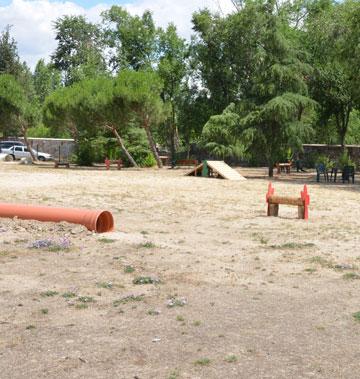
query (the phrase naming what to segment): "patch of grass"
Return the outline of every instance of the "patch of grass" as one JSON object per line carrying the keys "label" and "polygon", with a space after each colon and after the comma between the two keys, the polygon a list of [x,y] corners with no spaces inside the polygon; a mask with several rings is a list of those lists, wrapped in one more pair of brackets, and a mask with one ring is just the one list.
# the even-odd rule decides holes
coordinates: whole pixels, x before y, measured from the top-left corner
{"label": "patch of grass", "polygon": [[259,241],[262,245],[266,245],[268,243],[268,239],[265,237],[260,233],[253,233],[252,236],[255,241]]}
{"label": "patch of grass", "polygon": [[303,271],[310,273],[313,273],[317,271],[315,268],[307,268]]}
{"label": "patch of grass", "polygon": [[235,355],[230,355],[226,357],[225,358],[224,360],[229,363],[233,363],[238,361],[238,357]]}
{"label": "patch of grass", "polygon": [[78,301],[82,303],[90,303],[95,301],[93,297],[87,296],[80,296],[77,298],[77,302]]}
{"label": "patch of grass", "polygon": [[360,275],[356,273],[352,272],[351,272],[344,274],[342,277],[343,279],[348,280],[358,280],[360,279]]}
{"label": "patch of grass", "polygon": [[35,329],[37,328],[33,325],[28,325],[27,327],[26,325],[26,330],[30,330]]}
{"label": "patch of grass", "polygon": [[146,231],[141,231],[141,234],[143,235],[147,235],[150,234]]}
{"label": "patch of grass", "polygon": [[311,258],[310,257],[309,262],[312,263],[317,264],[321,266],[321,267],[328,268],[333,268],[333,266],[332,262],[320,256],[315,256]]}
{"label": "patch of grass", "polygon": [[197,320],[193,322],[193,325],[196,326],[200,326],[201,325],[201,321]]}
{"label": "patch of grass", "polygon": [[102,238],[98,239],[99,242],[107,244],[116,242],[116,240],[115,239],[105,238]]}
{"label": "patch of grass", "polygon": [[128,265],[124,267],[124,272],[127,273],[133,273],[135,270],[135,268],[130,265]]}
{"label": "patch of grass", "polygon": [[148,276],[141,276],[139,277],[138,277],[133,280],[133,284],[137,285],[152,284],[156,284],[160,283],[160,281],[159,279]]}
{"label": "patch of grass", "polygon": [[181,376],[178,375],[180,375],[178,371],[176,370],[172,372],[171,372],[167,379],[177,379]]}
{"label": "patch of grass", "polygon": [[271,245],[270,247],[274,249],[302,249],[314,247],[317,246],[313,243],[303,243],[289,242],[279,245]]}
{"label": "patch of grass", "polygon": [[14,243],[27,243],[28,241],[28,239],[16,239],[15,238]]}
{"label": "patch of grass", "polygon": [[160,314],[160,311],[152,309],[148,310],[147,314],[152,316],[156,316]]}
{"label": "patch of grass", "polygon": [[75,307],[77,309],[86,309],[88,308],[88,304],[84,303],[78,303],[80,304],[76,304]]}
{"label": "patch of grass", "polygon": [[47,308],[43,308],[42,310],[41,308],[41,313],[44,314],[48,314],[49,312]]}
{"label": "patch of grass", "polygon": [[51,252],[58,252],[64,250],[61,246],[55,245],[53,246],[48,247],[48,251]]}
{"label": "patch of grass", "polygon": [[145,242],[139,245],[140,248],[155,248],[156,246],[153,242],[149,241]]}
{"label": "patch of grass", "polygon": [[353,318],[358,322],[360,322],[360,310],[359,312],[353,313]]}
{"label": "patch of grass", "polygon": [[59,294],[57,291],[48,290],[48,291],[41,292],[40,295],[40,296],[45,297],[51,297],[55,296]]}
{"label": "patch of grass", "polygon": [[178,307],[182,307],[186,305],[187,304],[187,300],[184,298],[178,298],[172,297],[167,300],[167,307],[169,308]]}
{"label": "patch of grass", "polygon": [[96,283],[96,284],[98,288],[112,289],[113,287],[113,286],[112,282],[100,282]]}
{"label": "patch of grass", "polygon": [[62,297],[67,299],[76,297],[76,294],[72,292],[66,292],[61,295]]}
{"label": "patch of grass", "polygon": [[202,358],[197,360],[193,363],[196,365],[202,366],[206,366],[210,365],[211,361],[209,358]]}
{"label": "patch of grass", "polygon": [[118,307],[119,305],[124,304],[131,302],[136,302],[143,301],[144,299],[144,295],[140,295],[136,296],[134,295],[130,295],[125,297],[121,299],[119,299],[114,301],[113,304],[114,307]]}
{"label": "patch of grass", "polygon": [[179,315],[176,317],[177,322],[178,321],[181,322],[185,321],[185,318],[183,316]]}

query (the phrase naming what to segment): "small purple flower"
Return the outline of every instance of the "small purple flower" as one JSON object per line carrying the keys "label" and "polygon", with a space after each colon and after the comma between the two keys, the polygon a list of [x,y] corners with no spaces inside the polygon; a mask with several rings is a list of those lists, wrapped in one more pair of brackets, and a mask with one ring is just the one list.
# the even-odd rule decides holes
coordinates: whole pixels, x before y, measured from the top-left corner
{"label": "small purple flower", "polygon": [[35,241],[31,243],[30,248],[40,249],[43,248],[51,247],[53,245],[53,241],[50,239],[44,239],[42,240],[35,240]]}
{"label": "small purple flower", "polygon": [[50,239],[46,239],[36,240],[31,243],[29,247],[34,249],[51,248],[61,250],[65,250],[70,248],[71,242],[69,238],[65,237],[63,237],[58,240],[58,241]]}

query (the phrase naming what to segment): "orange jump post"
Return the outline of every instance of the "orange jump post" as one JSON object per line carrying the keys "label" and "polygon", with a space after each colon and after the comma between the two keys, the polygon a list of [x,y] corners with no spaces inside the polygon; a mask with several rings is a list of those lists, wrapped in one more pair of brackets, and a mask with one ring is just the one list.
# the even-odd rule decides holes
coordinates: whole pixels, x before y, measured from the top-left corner
{"label": "orange jump post", "polygon": [[111,232],[114,228],[114,222],[112,214],[107,211],[70,208],[58,208],[41,206],[37,206],[18,204],[8,204],[0,203],[0,217],[12,218],[16,217],[27,220],[34,220],[46,222],[60,222],[65,221],[71,223],[84,225],[88,230],[97,232],[98,233]]}
{"label": "orange jump post", "polygon": [[272,188],[272,183],[269,183],[268,190],[266,197],[266,201],[268,205],[267,212],[267,216],[278,216],[279,204],[291,205],[298,206],[298,218],[308,220],[308,209],[310,202],[310,197],[307,191],[307,187],[308,186],[304,185],[303,191],[301,191],[299,198],[293,197],[279,196],[275,195],[275,191],[273,187]]}
{"label": "orange jump post", "polygon": [[113,161],[114,160],[110,160],[107,158],[106,157],[105,162],[106,170],[109,170],[112,163],[116,163],[118,171],[119,169],[120,171],[123,166],[123,161],[120,159]]}

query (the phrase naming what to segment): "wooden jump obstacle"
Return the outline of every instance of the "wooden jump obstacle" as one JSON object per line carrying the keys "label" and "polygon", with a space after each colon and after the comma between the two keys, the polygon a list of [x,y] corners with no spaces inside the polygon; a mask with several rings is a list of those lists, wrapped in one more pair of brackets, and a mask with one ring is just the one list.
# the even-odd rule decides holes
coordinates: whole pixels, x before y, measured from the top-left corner
{"label": "wooden jump obstacle", "polygon": [[107,158],[106,158],[104,163],[105,163],[106,170],[110,170],[110,165],[112,164],[116,164],[118,170],[120,170],[124,167],[123,165],[123,161],[121,159],[115,160],[111,160]]}
{"label": "wooden jump obstacle", "polygon": [[267,212],[267,216],[278,216],[279,204],[298,206],[298,218],[308,220],[308,209],[310,202],[310,197],[307,191],[307,187],[305,184],[303,189],[300,194],[299,198],[294,197],[280,196],[275,195],[275,190],[272,186],[272,183],[269,183],[268,190],[266,197],[266,201],[268,205]]}

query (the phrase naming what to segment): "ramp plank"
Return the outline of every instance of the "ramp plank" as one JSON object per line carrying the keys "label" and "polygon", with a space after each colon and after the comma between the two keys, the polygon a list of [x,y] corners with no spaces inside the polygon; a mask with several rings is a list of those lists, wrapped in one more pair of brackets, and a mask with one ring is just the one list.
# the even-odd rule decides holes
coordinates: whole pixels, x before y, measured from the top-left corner
{"label": "ramp plank", "polygon": [[[225,179],[232,180],[246,180],[243,176],[233,169],[223,161],[206,161],[209,168],[219,176]],[[185,174],[188,176],[193,175],[195,175],[195,171],[197,172],[201,172],[203,166],[203,162],[191,171]]]}

